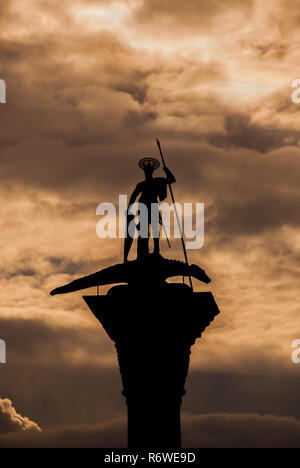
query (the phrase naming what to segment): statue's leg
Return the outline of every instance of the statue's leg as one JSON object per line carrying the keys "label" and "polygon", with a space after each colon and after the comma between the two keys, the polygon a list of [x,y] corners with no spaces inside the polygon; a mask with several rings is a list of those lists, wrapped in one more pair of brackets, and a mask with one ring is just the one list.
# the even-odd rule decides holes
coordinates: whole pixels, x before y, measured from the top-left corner
{"label": "statue's leg", "polygon": [[128,258],[128,255],[131,248],[133,242],[133,238],[129,236],[130,237],[125,238],[124,241],[124,263],[127,262]]}
{"label": "statue's leg", "polygon": [[160,252],[159,238],[154,238],[154,252],[155,254],[159,254]]}
{"label": "statue's leg", "polygon": [[128,215],[126,221],[126,231],[127,237],[125,237],[124,242],[124,263],[127,262],[128,257],[133,241],[132,233],[129,232],[129,224],[134,220],[134,216],[132,215]]}
{"label": "statue's leg", "polygon": [[149,254],[149,217],[148,211],[144,211],[142,220],[140,219],[139,227],[139,231],[137,243],[137,258],[139,259],[143,258]]}
{"label": "statue's leg", "polygon": [[141,237],[140,235],[138,236],[137,245],[137,258],[139,259],[143,258],[149,254],[149,229],[148,231],[148,237],[146,238]]}
{"label": "statue's leg", "polygon": [[160,218],[159,213],[159,207],[158,203],[152,203],[151,208],[151,226],[152,234],[154,241],[154,252],[155,254],[159,254],[160,250],[159,243],[160,239],[159,238],[160,233],[159,230],[159,222]]}

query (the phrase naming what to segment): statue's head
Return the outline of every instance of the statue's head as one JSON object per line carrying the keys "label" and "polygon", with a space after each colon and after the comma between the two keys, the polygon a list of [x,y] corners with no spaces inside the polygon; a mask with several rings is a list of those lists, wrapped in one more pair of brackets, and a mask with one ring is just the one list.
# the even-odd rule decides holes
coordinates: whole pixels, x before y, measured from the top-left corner
{"label": "statue's head", "polygon": [[157,160],[158,159],[146,157],[148,158],[144,158],[139,161],[139,167],[143,169],[146,177],[151,177],[153,173],[160,165],[159,161]]}

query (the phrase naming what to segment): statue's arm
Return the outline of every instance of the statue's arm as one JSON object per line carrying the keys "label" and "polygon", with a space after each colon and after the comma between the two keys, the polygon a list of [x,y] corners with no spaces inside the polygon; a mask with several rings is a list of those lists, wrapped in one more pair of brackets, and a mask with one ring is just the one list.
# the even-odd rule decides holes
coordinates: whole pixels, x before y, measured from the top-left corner
{"label": "statue's arm", "polygon": [[165,166],[163,169],[165,171],[166,177],[166,183],[168,184],[172,184],[176,182],[176,179],[170,170]]}
{"label": "statue's arm", "polygon": [[141,188],[140,184],[137,184],[136,188],[134,190],[131,195],[128,206],[128,211],[130,207],[134,203],[136,199],[141,192]]}

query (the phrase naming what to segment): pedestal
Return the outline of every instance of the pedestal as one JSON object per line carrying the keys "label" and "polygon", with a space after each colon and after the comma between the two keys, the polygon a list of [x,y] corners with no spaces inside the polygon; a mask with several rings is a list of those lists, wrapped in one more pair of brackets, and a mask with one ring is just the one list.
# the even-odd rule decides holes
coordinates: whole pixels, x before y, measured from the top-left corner
{"label": "pedestal", "polygon": [[191,348],[196,340],[219,312],[211,292],[194,293],[185,285],[170,285],[164,288],[136,290],[127,286],[118,286],[111,289],[107,295],[95,296],[84,296],[85,301],[115,344],[123,385],[123,394],[126,398],[128,410],[128,446],[132,448],[181,448],[180,411],[186,376],[188,372]]}

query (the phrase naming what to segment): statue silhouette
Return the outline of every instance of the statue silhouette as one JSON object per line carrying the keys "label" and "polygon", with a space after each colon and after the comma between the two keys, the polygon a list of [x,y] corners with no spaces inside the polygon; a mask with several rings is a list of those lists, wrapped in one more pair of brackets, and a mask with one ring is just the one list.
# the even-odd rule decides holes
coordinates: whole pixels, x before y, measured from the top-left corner
{"label": "statue silhouette", "polygon": [[[137,258],[141,259],[149,254],[149,239],[150,235],[149,228],[151,223],[152,234],[154,239],[154,254],[159,254],[160,250],[159,245],[159,226],[162,222],[159,210],[158,200],[163,201],[167,196],[167,186],[177,181],[169,169],[165,165],[163,168],[166,174],[166,178],[160,177],[153,178],[153,173],[160,165],[159,161],[154,158],[144,158],[139,161],[139,167],[143,169],[145,174],[145,180],[137,184],[130,198],[127,213],[127,236],[124,243],[124,262],[127,261],[129,252],[133,241],[133,236],[128,229],[129,223],[133,221],[134,216],[129,209],[135,202],[140,194],[139,205],[143,204],[147,211],[145,214],[147,220],[143,219],[143,223],[147,224],[147,231],[145,237],[139,231],[137,251]],[[139,230],[141,226],[141,220],[136,227]]]}
{"label": "statue silhouette", "polygon": [[[180,408],[189,366],[191,347],[220,312],[211,292],[194,292],[191,277],[195,278],[207,284],[211,281],[203,269],[196,265],[189,265],[183,237],[181,238],[185,262],[166,259],[159,255],[159,236],[154,237],[154,252],[149,254],[149,218],[155,234],[159,232],[159,218],[155,216],[155,226],[149,215],[151,211],[151,204],[156,204],[158,211],[158,200],[162,201],[166,198],[168,185],[173,203],[174,197],[171,186],[175,181],[175,177],[165,165],[159,142],[157,141],[166,175],[166,178],[153,178],[153,171],[160,166],[155,158],[143,158],[139,164],[145,173],[145,180],[137,185],[130,198],[127,223],[127,227],[134,216],[130,211],[130,207],[139,195],[139,202],[148,207],[147,230],[147,237],[138,236],[138,259],[131,261],[126,260],[134,237],[128,235],[124,247],[124,263],[114,265],[87,276],[75,280],[51,291],[50,295],[63,294],[101,285],[115,284],[106,294],[86,296],[82,297],[90,309],[100,322],[108,335],[115,344],[128,412],[128,446],[132,448],[159,448],[168,449],[181,447],[181,435]],[[167,279],[178,276],[188,276],[191,284],[169,283]]]}

